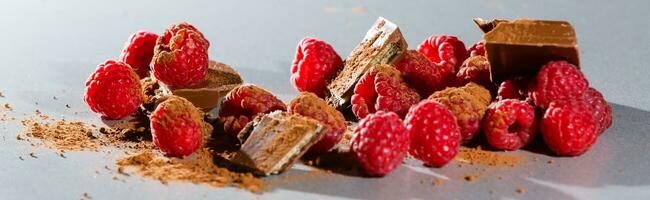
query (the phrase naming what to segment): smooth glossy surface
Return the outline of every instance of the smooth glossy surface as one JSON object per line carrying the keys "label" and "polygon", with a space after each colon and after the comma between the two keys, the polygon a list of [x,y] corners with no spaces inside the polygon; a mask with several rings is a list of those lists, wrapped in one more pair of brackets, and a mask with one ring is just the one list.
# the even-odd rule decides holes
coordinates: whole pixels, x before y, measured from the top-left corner
{"label": "smooth glossy surface", "polygon": [[[0,90],[6,97],[0,99],[0,104],[9,103],[16,109],[10,113],[17,121],[0,122],[0,199],[79,199],[85,191],[94,199],[410,199],[650,199],[650,175],[646,172],[650,166],[650,135],[650,104],[648,72],[650,31],[647,27],[650,1],[592,1],[588,2],[548,1],[466,1],[448,2],[410,1],[403,3],[384,1],[263,1],[234,3],[230,2],[147,2],[115,1],[105,2],[40,0],[36,1],[0,1],[0,39]],[[210,58],[230,64],[241,73],[245,81],[265,87],[287,101],[297,94],[289,81],[289,68],[297,44],[303,36],[317,36],[329,42],[344,57],[355,47],[378,16],[383,16],[399,25],[410,46],[414,48],[429,35],[435,33],[455,34],[469,46],[480,39],[482,33],[471,21],[471,17],[508,18],[524,17],[568,20],[575,27],[578,37],[582,69],[593,87],[600,89],[608,101],[613,102],[614,126],[601,136],[593,148],[583,156],[572,158],[557,158],[533,151],[518,151],[511,154],[525,154],[528,161],[515,168],[471,166],[457,167],[456,160],[444,168],[427,168],[412,160],[384,178],[366,178],[342,175],[321,176],[278,186],[262,196],[233,188],[218,189],[187,183],[172,182],[167,185],[146,178],[116,175],[103,168],[115,169],[114,161],[121,153],[67,152],[65,160],[49,149],[34,147],[15,139],[16,133],[23,130],[19,120],[37,109],[53,117],[83,120],[98,124],[102,121],[86,107],[82,99],[85,78],[105,59],[118,57],[123,44],[131,33],[141,29],[160,32],[173,22],[188,21],[196,25],[211,42]],[[299,165],[283,176],[299,174],[311,170],[307,166]],[[480,175],[475,181],[467,182],[462,178],[466,175]],[[445,179],[444,184],[432,187],[435,178]],[[29,157],[29,152],[34,152],[38,158]],[[520,187],[524,189],[523,194],[515,191]]]}

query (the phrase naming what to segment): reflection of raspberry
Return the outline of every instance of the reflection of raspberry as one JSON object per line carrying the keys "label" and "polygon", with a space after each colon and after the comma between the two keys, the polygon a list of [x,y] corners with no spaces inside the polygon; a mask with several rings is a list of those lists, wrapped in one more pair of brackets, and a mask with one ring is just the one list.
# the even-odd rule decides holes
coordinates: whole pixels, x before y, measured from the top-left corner
{"label": "reflection of raspberry", "polygon": [[495,98],[499,100],[508,99],[512,99],[527,100],[529,92],[528,91],[528,86],[531,78],[523,77],[516,77],[511,79],[503,81],[499,87],[497,94],[497,98]]}
{"label": "reflection of raspberry", "polygon": [[354,93],[351,100],[353,113],[360,119],[363,118],[370,113],[373,113],[378,110],[394,112],[401,116],[405,115],[409,107],[419,101],[420,97],[416,91],[408,86],[402,79],[400,72],[396,69],[389,65],[378,65],[365,74],[359,81],[355,88]]}
{"label": "reflection of raspberry", "polygon": [[421,95],[427,96],[436,91],[443,89],[448,86],[451,79],[453,78],[455,70],[452,65],[437,65],[429,60],[417,51],[414,50],[410,50],[405,53],[403,57],[395,66],[404,76],[407,82],[416,87]]}
{"label": "reflection of raspberry", "polygon": [[325,97],[326,85],[327,81],[342,67],[342,60],[340,57],[329,44],[321,40],[313,38],[303,38],[298,45],[296,54],[291,67],[291,82],[298,91],[305,92],[311,92],[316,94],[321,97]]}
{"label": "reflection of raspberry", "polygon": [[139,78],[135,71],[123,62],[111,60],[108,60],[98,66],[94,73],[88,78],[85,84],[86,88],[84,99],[92,111],[100,114],[107,119],[120,119],[128,116],[136,111],[143,101],[143,95]]}
{"label": "reflection of raspberry", "polygon": [[171,156],[183,156],[191,154],[200,147],[204,133],[203,122],[200,111],[187,100],[181,97],[173,96],[159,104],[151,115],[151,130],[153,138],[153,143],[162,151]]}
{"label": "reflection of raspberry", "polygon": [[288,108],[289,112],[298,114],[315,119],[324,125],[324,135],[317,143],[310,147],[309,153],[324,153],[328,151],[341,140],[346,127],[344,116],[337,110],[330,106],[322,99],[313,94],[314,93],[305,92],[292,100],[289,104]]}
{"label": "reflection of raspberry", "polygon": [[399,116],[392,112],[387,112],[380,111],[371,114],[359,121],[358,125],[354,132],[354,136],[352,140],[350,150],[353,154],[360,165],[369,175],[376,176],[384,176],[399,166],[406,154],[409,146],[409,135]]}
{"label": "reflection of raspberry", "polygon": [[587,104],[591,105],[593,112],[594,118],[596,125],[596,133],[601,134],[612,125],[612,110],[610,106],[599,91],[593,88],[589,88],[585,93],[585,100]]}
{"label": "reflection of raspberry", "polygon": [[488,142],[492,146],[498,149],[507,150],[516,150],[528,144],[532,139],[536,133],[537,129],[535,117],[535,109],[529,104],[527,102],[514,99],[507,99],[493,103],[489,106],[483,121],[483,129]]}
{"label": "reflection of raspberry", "polygon": [[433,35],[421,43],[417,50],[433,62],[440,66],[448,64],[454,67],[456,70],[465,59],[467,55],[464,43],[455,36],[447,35]]}
{"label": "reflection of raspberry", "polygon": [[568,100],[582,97],[588,87],[588,83],[584,76],[576,66],[565,61],[551,61],[542,67],[538,73],[532,87],[531,96],[534,101],[536,106],[546,108],[550,102],[557,100]]}
{"label": "reflection of raspberry", "polygon": [[596,127],[592,113],[593,111],[590,105],[581,100],[561,100],[551,102],[546,110],[540,123],[540,131],[548,147],[558,155],[574,156],[582,154],[590,148],[595,142],[597,138]]}
{"label": "reflection of raspberry", "polygon": [[458,85],[464,85],[470,82],[474,82],[487,88],[494,88],[493,84],[490,78],[490,65],[486,57],[482,56],[472,56],[465,60],[461,66],[456,76]]}
{"label": "reflection of raspberry", "polygon": [[149,77],[149,65],[153,56],[154,49],[158,35],[154,33],[150,32],[142,31],[138,31],[131,36],[125,45],[120,56],[120,60],[133,68],[141,78]]}
{"label": "reflection of raspberry", "polygon": [[479,56],[477,55],[484,56],[485,56],[485,52],[484,41],[482,40],[472,45],[467,51],[467,55],[468,57],[475,56]]}
{"label": "reflection of raspberry", "polygon": [[207,73],[208,63],[208,56],[207,49],[209,44],[200,33],[191,29],[182,28],[175,31],[167,30],[163,37],[158,38],[154,52],[154,56],[152,60],[152,72],[157,79],[168,86],[175,88],[184,88],[196,86],[204,79]]}
{"label": "reflection of raspberry", "polygon": [[476,133],[480,130],[480,123],[487,108],[487,107],[491,101],[491,97],[489,91],[480,85],[471,82],[463,87],[449,87],[446,89],[434,93],[428,98],[439,102],[446,106],[453,112],[460,128],[463,142],[466,142],[472,139]]}
{"label": "reflection of raspberry", "polygon": [[276,110],[286,111],[286,105],[271,93],[254,85],[246,84],[237,87],[233,89],[225,96],[220,108],[219,115],[219,119],[223,126],[226,133],[232,136],[236,136],[243,127],[250,121],[259,114],[269,113]]}
{"label": "reflection of raspberry", "polygon": [[443,105],[435,101],[429,100],[424,100],[419,103],[411,107],[404,121],[411,138],[409,153],[414,157],[422,161],[427,165],[437,167],[443,166],[456,156],[458,152],[461,140],[461,135],[455,118],[452,112]]}

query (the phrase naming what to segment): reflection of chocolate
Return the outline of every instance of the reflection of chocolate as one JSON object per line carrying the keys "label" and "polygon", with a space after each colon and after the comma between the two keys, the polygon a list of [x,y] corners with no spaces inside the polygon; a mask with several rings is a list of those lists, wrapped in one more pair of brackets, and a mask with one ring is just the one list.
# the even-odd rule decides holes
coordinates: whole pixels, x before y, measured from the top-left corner
{"label": "reflection of chocolate", "polygon": [[210,61],[209,64],[208,72],[204,81],[200,85],[195,88],[171,89],[165,86],[161,87],[164,93],[184,97],[198,107],[205,111],[208,111],[216,107],[218,107],[222,97],[235,87],[242,84],[242,80],[239,74],[232,68],[226,64],[214,61]]}
{"label": "reflection of chocolate", "polygon": [[397,25],[381,17],[380,17],[366,34],[364,38],[361,42],[350,54],[345,61],[343,69],[339,71],[336,77],[329,83],[327,87],[330,93],[328,100],[327,98],[328,103],[340,110],[349,103],[354,87],[360,78],[373,66],[381,64],[392,64],[401,58],[403,54],[407,49],[407,44],[400,31]]}
{"label": "reflection of chocolate", "polygon": [[323,136],[323,126],[317,121],[302,116],[279,111],[275,111],[259,118],[248,124],[241,132],[247,132],[239,135],[247,135],[240,149],[232,159],[233,163],[252,169],[256,174],[263,175],[267,175],[280,173],[290,168],[296,160],[300,157],[315,143]]}
{"label": "reflection of chocolate", "polygon": [[478,19],[474,20],[482,30],[487,31],[484,35],[486,54],[492,68],[490,68],[492,80],[498,83],[514,75],[532,75],[536,73],[541,66],[552,60],[565,60],[579,67],[578,50],[576,36],[574,29],[568,22],[564,21],[537,20],[529,19],[520,19],[512,21],[498,20],[486,21]]}

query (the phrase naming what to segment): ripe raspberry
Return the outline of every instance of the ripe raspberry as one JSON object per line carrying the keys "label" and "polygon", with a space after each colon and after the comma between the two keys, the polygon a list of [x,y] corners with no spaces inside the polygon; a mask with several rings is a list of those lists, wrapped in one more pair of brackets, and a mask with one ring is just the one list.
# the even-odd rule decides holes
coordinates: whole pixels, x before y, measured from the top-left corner
{"label": "ripe raspberry", "polygon": [[191,154],[201,146],[204,133],[203,122],[201,112],[187,100],[181,97],[173,96],[158,105],[156,109],[152,112],[150,120],[151,130],[153,143],[162,151],[169,156],[185,156]]}
{"label": "ripe raspberry", "polygon": [[419,103],[411,107],[405,119],[404,123],[410,135],[411,139],[409,154],[425,163],[425,165],[436,167],[442,167],[455,157],[459,150],[461,139],[461,133],[453,113],[443,105],[433,100],[424,100]]}
{"label": "ripe raspberry", "polygon": [[127,64],[131,67],[136,71],[140,78],[144,78],[149,76],[149,65],[151,62],[153,56],[154,50],[158,36],[157,34],[150,32],[143,31],[139,31],[131,35],[124,47],[120,56],[119,60]]}
{"label": "ripe raspberry", "polygon": [[489,144],[495,148],[505,150],[515,150],[525,146],[531,141],[536,133],[537,129],[535,117],[535,110],[531,105],[524,101],[513,99],[507,99],[492,103],[489,107],[483,120],[483,129],[486,137]]}
{"label": "ripe raspberry", "polygon": [[546,110],[540,123],[540,130],[548,147],[558,155],[575,156],[582,154],[590,148],[595,142],[597,138],[596,127],[591,106],[584,101],[580,100],[560,100],[551,102]]}
{"label": "ripe raspberry", "polygon": [[463,142],[466,142],[472,139],[476,133],[480,130],[480,123],[487,108],[491,101],[490,91],[479,85],[471,82],[463,87],[452,87],[436,92],[429,97],[429,99],[437,101],[441,103],[451,110],[455,117],[459,126]]}
{"label": "ripe raspberry", "polygon": [[112,119],[120,119],[128,116],[134,113],[143,102],[143,97],[142,88],[138,76],[133,69],[123,62],[112,60],[107,60],[98,66],[94,73],[90,75],[85,84],[86,88],[84,99],[93,112],[101,114],[103,118]]}
{"label": "ripe raspberry", "polygon": [[309,152],[312,153],[324,153],[328,151],[340,141],[346,129],[345,119],[342,113],[327,104],[324,100],[309,92],[304,92],[290,102],[288,108],[289,112],[298,114],[315,119],[324,125],[324,135],[317,143],[310,147]]}
{"label": "ripe raspberry", "polygon": [[254,85],[248,84],[244,84],[233,89],[225,96],[220,108],[219,115],[220,122],[223,126],[226,133],[234,137],[235,137],[246,124],[260,114],[269,113],[276,110],[286,111],[286,105],[271,93]]}
{"label": "ripe raspberry", "polygon": [[201,45],[207,49],[209,48],[210,44],[209,42],[201,32],[194,26],[186,22],[182,22],[180,23],[173,24],[169,27],[167,28],[163,34],[163,37],[166,42],[170,41],[177,32],[183,29],[187,29],[195,32],[201,39],[197,39],[197,40]]}
{"label": "ripe raspberry", "polygon": [[601,134],[612,125],[612,110],[610,106],[599,91],[593,88],[588,88],[584,95],[585,100],[587,104],[591,106],[593,110],[594,120],[596,124],[596,133]]}
{"label": "ripe raspberry", "polygon": [[540,107],[545,108],[553,101],[558,100],[568,100],[583,97],[584,93],[587,89],[589,84],[580,70],[575,66],[565,61],[551,61],[542,67],[538,73],[530,94],[535,103],[535,105]]}
{"label": "ripe raspberry", "polygon": [[474,82],[487,88],[493,88],[495,87],[491,80],[490,69],[490,64],[485,56],[472,56],[465,60],[461,66],[456,76],[458,85],[464,85],[470,82]]}
{"label": "ripe raspberry", "polygon": [[484,41],[482,40],[472,45],[467,51],[467,55],[468,57],[475,56],[485,56],[485,52]]}
{"label": "ripe raspberry", "polygon": [[316,94],[320,97],[324,97],[325,95],[327,81],[342,67],[342,59],[329,44],[321,40],[314,38],[303,38],[298,45],[296,54],[291,67],[291,82],[298,91],[305,92],[311,92]]}
{"label": "ripe raspberry", "polygon": [[167,30],[163,36],[158,38],[154,52],[154,56],[152,60],[152,70],[155,77],[163,83],[173,88],[186,88],[195,86],[200,83],[206,77],[208,66],[208,55],[207,51],[209,44],[200,33],[191,29],[183,28],[176,30],[174,25]]}
{"label": "ripe raspberry", "polygon": [[397,168],[404,158],[407,152],[409,143],[409,136],[407,131],[398,115],[392,112],[387,112],[380,111],[371,114],[359,121],[357,128],[355,129],[351,144],[350,149],[356,159],[366,173],[372,176],[383,176]]}
{"label": "ripe raspberry", "polygon": [[396,69],[389,65],[378,65],[365,74],[359,81],[355,87],[354,93],[351,99],[353,113],[360,119],[366,117],[369,113],[373,113],[379,110],[394,112],[401,116],[405,115],[409,107],[419,101],[420,97],[416,91],[408,86],[402,79],[400,72]]}
{"label": "ripe raspberry", "polygon": [[449,35],[433,35],[421,43],[417,51],[421,53],[439,66],[448,65],[446,64],[453,66],[456,71],[461,64],[465,60],[467,55],[464,43],[455,36]]}
{"label": "ripe raspberry", "polygon": [[421,96],[427,96],[436,91],[443,89],[449,85],[450,81],[454,78],[455,69],[450,65],[437,65],[415,50],[410,50],[406,52],[401,60],[395,64],[395,68],[399,70],[404,76],[405,80],[416,88]]}
{"label": "ripe raspberry", "polygon": [[529,91],[528,87],[530,82],[530,78],[526,77],[516,77],[511,79],[503,81],[500,86],[498,90],[496,99],[500,100],[507,99],[513,99],[526,100],[528,97]]}

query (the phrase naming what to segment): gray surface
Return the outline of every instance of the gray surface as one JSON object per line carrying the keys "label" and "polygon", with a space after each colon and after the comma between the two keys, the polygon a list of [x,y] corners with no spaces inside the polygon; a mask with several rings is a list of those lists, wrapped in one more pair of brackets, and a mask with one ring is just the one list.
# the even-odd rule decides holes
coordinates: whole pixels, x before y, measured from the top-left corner
{"label": "gray surface", "polygon": [[[0,90],[7,98],[0,98],[0,103],[10,102],[16,109],[12,114],[19,118],[37,108],[52,116],[70,119],[82,119],[98,123],[99,119],[87,109],[81,98],[85,79],[100,61],[118,56],[123,43],[132,32],[143,29],[159,32],[173,22],[186,20],[198,26],[211,42],[210,57],[231,64],[242,73],[246,81],[266,87],[286,101],[296,94],[289,82],[289,67],[297,42],[304,36],[317,36],[331,43],[343,57],[358,43],[377,16],[383,16],[399,24],[412,49],[431,33],[449,33],[458,35],[466,44],[480,40],[481,34],[470,21],[471,17],[500,18],[526,17],[569,20],[577,30],[583,70],[593,86],[600,89],[613,105],[615,119],[613,127],[605,133],[588,153],[576,158],[555,158],[529,151],[519,151],[514,153],[539,156],[540,161],[528,163],[517,168],[488,168],[476,182],[466,183],[459,178],[463,175],[481,171],[473,168],[459,168],[454,165],[438,169],[426,168],[415,162],[406,164],[385,178],[364,178],[336,175],[277,187],[271,192],[260,196],[232,188],[217,189],[190,184],[172,183],[168,185],[137,177],[119,177],[126,182],[113,181],[103,166],[113,166],[113,160],[119,153],[70,152],[64,160],[50,150],[31,147],[15,140],[15,133],[23,128],[16,122],[0,122],[0,199],[78,199],[86,191],[95,199],[288,199],[335,199],[339,198],[368,199],[436,198],[441,199],[650,199],[650,176],[646,172],[650,165],[649,142],[650,99],[646,90],[650,84],[647,72],[650,30],[647,26],[650,1],[627,1],[620,3],[609,1],[593,1],[586,3],[559,1],[529,2],[516,1],[430,2],[413,1],[401,4],[387,1],[362,2],[358,1],[245,2],[241,4],[210,2],[185,3],[116,1],[100,3],[43,0],[39,1],[0,1],[0,17],[2,45],[0,49]],[[436,178],[449,178],[442,186],[432,187],[431,182]],[[297,166],[289,174],[303,173],[309,167]],[[514,191],[519,185],[527,190],[520,195]],[[27,155],[33,151],[39,156],[36,160]],[[548,159],[556,160],[556,165],[545,164]]]}

